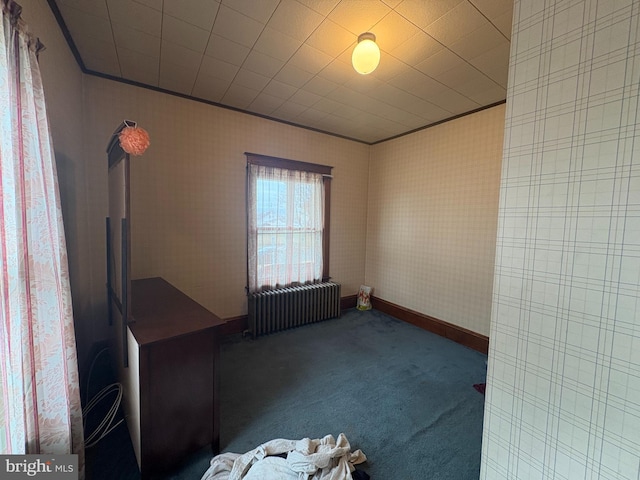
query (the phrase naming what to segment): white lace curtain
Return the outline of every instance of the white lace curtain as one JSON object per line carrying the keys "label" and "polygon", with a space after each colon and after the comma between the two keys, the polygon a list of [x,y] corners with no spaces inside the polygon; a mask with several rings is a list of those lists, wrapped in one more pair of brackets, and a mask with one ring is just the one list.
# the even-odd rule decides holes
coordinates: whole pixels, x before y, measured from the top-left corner
{"label": "white lace curtain", "polygon": [[55,164],[47,117],[43,88],[36,56],[41,46],[37,40],[30,36],[20,18],[20,6],[9,0],[0,0],[2,19],[0,25],[0,334],[0,454],[40,453],[45,454],[78,453],[81,470],[84,464],[82,423],[77,362],[66,250]]}
{"label": "white lace curtain", "polygon": [[321,281],[323,268],[322,245],[324,222],[323,176],[318,173],[248,164],[248,267],[249,291],[254,292],[288,286]]}

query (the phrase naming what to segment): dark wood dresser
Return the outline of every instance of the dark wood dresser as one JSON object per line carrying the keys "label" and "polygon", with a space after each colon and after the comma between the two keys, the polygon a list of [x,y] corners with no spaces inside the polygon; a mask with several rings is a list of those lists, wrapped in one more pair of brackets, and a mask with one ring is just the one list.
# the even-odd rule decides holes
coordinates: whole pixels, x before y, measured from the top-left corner
{"label": "dark wood dresser", "polygon": [[131,281],[131,318],[127,333],[128,368],[119,368],[124,390],[124,405],[129,429],[143,479],[157,477],[179,466],[188,455],[208,445],[212,446],[213,453],[219,453],[219,437],[218,360],[219,354],[218,327],[225,322],[160,277]]}

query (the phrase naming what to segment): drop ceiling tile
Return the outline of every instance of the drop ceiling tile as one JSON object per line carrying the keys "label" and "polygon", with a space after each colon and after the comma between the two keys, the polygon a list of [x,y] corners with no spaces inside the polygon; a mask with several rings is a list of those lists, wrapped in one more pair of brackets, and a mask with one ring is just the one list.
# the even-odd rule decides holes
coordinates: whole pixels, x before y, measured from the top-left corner
{"label": "drop ceiling tile", "polygon": [[449,112],[418,96],[400,89],[388,84],[384,84],[376,91],[380,98],[384,98],[385,102],[393,105],[398,108],[405,110],[427,121],[434,121],[450,115]]}
{"label": "drop ceiling tile", "polygon": [[315,109],[323,111],[327,113],[332,113],[340,109],[342,105],[338,102],[335,101],[328,98],[321,98],[318,102],[313,105]]}
{"label": "drop ceiling tile", "polygon": [[437,80],[454,89],[459,86],[474,81],[482,81],[486,79],[486,76],[482,74],[479,70],[472,65],[466,62],[463,62],[452,69],[433,77]]}
{"label": "drop ceiling tile", "polygon": [[313,93],[306,91],[303,89],[299,89],[289,100],[295,103],[309,107],[313,106],[315,104],[322,99],[322,97]]}
{"label": "drop ceiling tile", "polygon": [[260,93],[253,101],[249,106],[249,110],[261,113],[265,115],[269,115],[282,105],[285,101],[283,99],[263,93]]}
{"label": "drop ceiling tile", "polygon": [[[368,95],[363,95],[362,100],[359,100],[357,104],[359,108],[368,113],[385,118],[387,114],[387,110],[392,111],[392,106],[380,101],[373,97]],[[397,116],[398,114],[389,113],[390,116]]]}
{"label": "drop ceiling tile", "polygon": [[323,132],[336,133],[340,133],[332,123],[332,117],[328,114],[323,117],[309,121],[309,126]]}
{"label": "drop ceiling tile", "polygon": [[314,75],[318,73],[332,61],[332,57],[304,43],[300,48],[291,58],[288,62],[287,65],[296,67],[307,72],[314,74]]}
{"label": "drop ceiling tile", "polygon": [[403,104],[409,103],[414,100],[418,100],[418,98],[409,93],[390,84],[385,82],[381,82],[373,89],[372,93],[376,98],[380,98],[386,103],[392,104],[400,107]]}
{"label": "drop ceiling tile", "polygon": [[[450,89],[444,85],[434,80],[429,77],[425,77],[425,81],[415,85],[406,91],[431,105],[440,106],[440,98],[442,94],[448,92]],[[431,107],[430,111],[434,111]]]}
{"label": "drop ceiling tile", "polygon": [[305,43],[328,55],[335,56],[339,55],[356,42],[356,37],[350,32],[336,23],[329,20],[325,20],[320,25],[310,36]]}
{"label": "drop ceiling tile", "polygon": [[485,15],[488,19],[493,19],[506,13],[511,15],[513,11],[513,0],[470,0],[473,5]]}
{"label": "drop ceiling tile", "polygon": [[[358,115],[353,117],[349,120],[349,124],[350,128],[348,130],[354,137],[359,138],[359,135],[363,135],[370,132],[370,129],[368,125],[370,123],[367,116],[364,112],[360,111]],[[357,135],[353,135],[355,132],[359,132]]]}
{"label": "drop ceiling tile", "polygon": [[513,13],[510,11],[502,14],[492,19],[492,23],[504,34],[506,38],[510,40],[511,38],[512,31]]}
{"label": "drop ceiling tile", "polygon": [[391,105],[381,103],[376,106],[376,108],[371,112],[380,116],[388,121],[398,123],[406,127],[413,128],[424,124],[424,119],[411,113]]}
{"label": "drop ceiling tile", "polygon": [[440,43],[422,31],[419,31],[415,34],[389,52],[394,57],[410,66],[414,66],[444,48]]}
{"label": "drop ceiling tile", "polygon": [[424,29],[424,31],[446,46],[448,46],[489,22],[477,10],[468,1],[464,1]]}
{"label": "drop ceiling tile", "polygon": [[364,126],[352,126],[352,128],[345,132],[345,135],[350,138],[356,138],[366,142],[370,142],[374,139],[379,138],[383,138],[387,137],[386,132],[380,132],[372,127]]}
{"label": "drop ceiling tile", "polygon": [[269,27],[301,41],[305,41],[320,24],[323,20],[323,16],[308,7],[294,0],[282,0],[271,17],[268,23]]}
{"label": "drop ceiling tile", "polygon": [[360,93],[346,86],[342,85],[333,92],[332,98],[337,101],[360,110],[369,111],[371,99],[369,96]]}
{"label": "drop ceiling tile", "polygon": [[440,93],[437,98],[433,100],[436,105],[452,113],[452,116],[471,111],[480,107],[481,105],[451,89],[448,88]]}
{"label": "drop ceiling tile", "polygon": [[366,119],[363,123],[362,126],[366,127],[366,131],[370,134],[373,133],[377,135],[394,135],[397,133],[406,131],[407,126],[389,120],[383,117],[375,117]]}
{"label": "drop ceiling tile", "polygon": [[325,112],[311,108],[309,108],[299,114],[296,118],[299,121],[305,122],[309,122],[314,127],[313,123],[320,120],[325,118],[328,114]]}
{"label": "drop ceiling tile", "polygon": [[279,0],[262,0],[258,1],[252,0],[222,0],[222,4],[239,12],[264,24],[266,24],[273,13],[279,2]]}
{"label": "drop ceiling tile", "polygon": [[57,0],[57,4],[64,17],[65,7],[69,7],[83,12],[84,13],[104,18],[110,18],[105,0]]}
{"label": "drop ceiling tile", "polygon": [[410,88],[406,90],[410,93],[426,101],[437,104],[437,100],[442,93],[447,90],[447,87],[441,83],[427,76],[425,76],[422,82],[417,83]]}
{"label": "drop ceiling tile", "polygon": [[421,31],[416,26],[394,11],[391,11],[374,26],[371,31],[376,35],[376,42],[382,51],[389,52],[393,50],[401,44]]}
{"label": "drop ceiling tile", "polygon": [[212,57],[240,67],[245,61],[251,49],[245,46],[215,34],[211,34],[205,52],[205,56]]}
{"label": "drop ceiling tile", "polygon": [[135,3],[137,3],[148,7],[161,12],[162,10],[163,0],[131,0]]}
{"label": "drop ceiling tile", "polygon": [[465,60],[453,52],[447,49],[443,49],[416,65],[416,68],[426,74],[434,78],[448,71],[465,64]]}
{"label": "drop ceiling tile", "polygon": [[497,83],[503,87],[507,87],[510,48],[509,42],[498,46],[468,61],[479,70]]}
{"label": "drop ceiling tile", "polygon": [[357,36],[362,33],[369,31],[385,17],[392,9],[379,0],[349,0],[340,2],[329,14],[328,18],[346,29]]}
{"label": "drop ceiling tile", "polygon": [[484,105],[492,104],[501,101],[505,100],[506,96],[506,89],[500,86],[494,84],[488,88],[484,90],[480,90],[476,89],[474,93],[469,95],[470,98],[479,104]]}
{"label": "drop ceiling tile", "polygon": [[291,121],[300,114],[305,111],[308,107],[301,105],[295,103],[290,101],[287,101],[274,111],[273,115],[281,119]]}
{"label": "drop ceiling tile", "polygon": [[327,95],[338,87],[339,85],[336,83],[319,76],[316,76],[311,79],[304,86],[304,90],[314,93],[323,97]]}
{"label": "drop ceiling tile", "polygon": [[90,36],[106,42],[113,42],[113,36],[109,19],[104,17],[86,13],[83,9],[79,9],[62,4],[60,10],[67,26],[72,37],[86,36]]}
{"label": "drop ceiling tile", "polygon": [[274,78],[274,79],[298,88],[302,87],[305,84],[313,77],[313,74],[305,71],[299,68],[292,65],[286,64],[278,73]]}
{"label": "drop ceiling tile", "polygon": [[285,62],[274,58],[262,53],[252,50],[241,67],[251,71],[268,77],[272,77],[284,66]]}
{"label": "drop ceiling tile", "polygon": [[494,48],[500,45],[509,43],[498,29],[488,22],[460,40],[451,44],[449,48],[466,60],[476,57],[486,51]]}
{"label": "drop ceiling tile", "polygon": [[264,24],[231,9],[224,5],[220,5],[213,27],[212,33],[228,39],[247,47],[252,47],[264,29]]}
{"label": "drop ceiling tile", "polygon": [[238,66],[232,64],[216,58],[204,56],[199,69],[201,74],[220,79],[230,83],[232,82],[239,70]]}
{"label": "drop ceiling tile", "polygon": [[469,78],[468,81],[456,86],[455,90],[467,97],[477,102],[476,97],[478,97],[481,92],[492,92],[499,91],[503,92],[505,89],[480,72],[479,72],[474,76]]}
{"label": "drop ceiling tile", "polygon": [[354,75],[349,81],[344,84],[344,86],[358,92],[366,95],[375,96],[380,87],[386,83],[372,75]]}
{"label": "drop ceiling tile", "polygon": [[339,85],[341,85],[352,79],[354,75],[358,75],[350,64],[346,64],[338,60],[334,60],[321,71],[318,75],[320,77],[328,80]]}
{"label": "drop ceiling tile", "polygon": [[415,116],[408,118],[402,122],[398,122],[398,129],[395,131],[398,133],[406,133],[406,132],[422,128],[433,122],[428,122],[422,117]]}
{"label": "drop ceiling tile", "polygon": [[160,64],[159,87],[168,90],[180,93],[187,95],[191,95],[198,71],[197,66],[186,67],[185,65],[176,65],[164,60],[162,60]]}
{"label": "drop ceiling tile", "polygon": [[264,88],[262,92],[285,100],[289,99],[298,89],[298,88],[284,83],[276,80],[271,80],[268,85]]}
{"label": "drop ceiling tile", "polygon": [[123,77],[146,85],[154,86],[158,86],[159,82],[159,57],[149,56],[133,50],[123,47],[118,47],[117,51]]}
{"label": "drop ceiling tile", "polygon": [[[409,65],[399,60],[392,55],[388,55],[381,51],[381,59],[378,68],[371,74],[370,74],[383,81],[388,81],[392,78],[400,74],[400,72],[407,68]],[[351,70],[355,72],[352,67]]]}
{"label": "drop ceiling tile", "polygon": [[362,116],[363,114],[362,110],[352,107],[341,102],[340,105],[331,115],[337,116],[346,120],[350,121],[355,118]]}
{"label": "drop ceiling tile", "polygon": [[292,37],[284,34],[267,26],[261,34],[254,48],[258,52],[264,53],[270,56],[283,61],[288,61],[295,52],[299,49],[303,42]]}
{"label": "drop ceiling tile", "polygon": [[218,103],[220,102],[232,82],[226,81],[219,78],[212,77],[201,72],[199,72],[193,90],[193,94],[195,97]]}
{"label": "drop ceiling tile", "polygon": [[[376,135],[376,131],[372,129],[372,132],[375,134],[370,138],[369,143],[381,138],[391,138],[395,137],[400,136],[406,133],[406,128],[398,124],[393,128],[386,129],[386,132],[381,133]],[[418,129],[425,125],[421,125]]]}
{"label": "drop ceiling tile", "polygon": [[162,39],[182,46],[200,53],[204,53],[209,39],[210,32],[202,29],[184,21],[168,15],[164,15],[162,26]]}
{"label": "drop ceiling tile", "polygon": [[425,99],[416,97],[414,96],[411,102],[403,100],[398,102],[396,106],[405,110],[423,119],[425,125],[451,116],[450,112]]}
{"label": "drop ceiling tile", "polygon": [[411,92],[413,89],[421,84],[429,82],[433,82],[435,81],[420,71],[412,68],[408,68],[398,75],[392,78],[388,83],[395,87],[405,91]]}
{"label": "drop ceiling tile", "polygon": [[340,0],[298,0],[299,3],[303,4],[317,12],[322,15],[326,15],[333,10]]}
{"label": "drop ceiling tile", "polygon": [[151,57],[159,58],[160,54],[161,38],[148,34],[114,22],[112,25],[114,39],[117,46]]}
{"label": "drop ceiling tile", "polygon": [[162,40],[161,45],[161,64],[167,62],[175,66],[197,71],[203,58],[203,55],[195,51],[174,43]]}
{"label": "drop ceiling tile", "polygon": [[78,46],[79,52],[87,69],[92,71],[120,77],[121,73],[116,52],[115,44],[98,39],[94,37],[82,35],[78,37]]}
{"label": "drop ceiling tile", "polygon": [[403,0],[395,9],[397,12],[422,29],[430,25],[464,1],[465,0],[440,0],[436,1],[414,0]]}
{"label": "drop ceiling tile", "polygon": [[210,0],[205,1],[199,0],[164,0],[163,7],[163,13],[179,19],[198,27],[208,31],[212,29],[213,24],[220,5],[218,1]]}
{"label": "drop ceiling tile", "polygon": [[233,84],[256,90],[259,92],[263,90],[265,86],[269,83],[270,79],[267,77],[250,71],[244,68],[241,68],[234,79]]}
{"label": "drop ceiling tile", "polygon": [[157,37],[161,36],[162,13],[154,8],[145,5],[131,0],[106,0],[108,7],[111,21]]}
{"label": "drop ceiling tile", "polygon": [[[355,72],[352,65],[352,56],[353,50],[357,44],[357,41],[354,41],[352,45],[342,53],[334,58],[339,61],[346,65],[350,66],[352,71]],[[381,52],[381,62],[384,56],[384,52]]]}
{"label": "drop ceiling tile", "polygon": [[253,102],[260,92],[255,90],[238,85],[232,84],[228,89],[222,99],[222,103],[238,108],[245,109]]}

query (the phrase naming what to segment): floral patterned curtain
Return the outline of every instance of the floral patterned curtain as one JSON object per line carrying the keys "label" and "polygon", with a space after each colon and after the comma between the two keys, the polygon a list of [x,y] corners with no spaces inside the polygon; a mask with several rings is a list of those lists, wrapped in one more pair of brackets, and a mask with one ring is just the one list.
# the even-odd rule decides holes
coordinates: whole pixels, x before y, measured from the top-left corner
{"label": "floral patterned curtain", "polygon": [[42,45],[28,33],[20,15],[20,6],[10,0],[0,0],[2,19],[0,23],[0,454],[40,453],[45,454],[77,453],[81,470],[84,464],[82,422],[77,361],[66,249],[54,156],[47,117],[43,88],[36,56]]}

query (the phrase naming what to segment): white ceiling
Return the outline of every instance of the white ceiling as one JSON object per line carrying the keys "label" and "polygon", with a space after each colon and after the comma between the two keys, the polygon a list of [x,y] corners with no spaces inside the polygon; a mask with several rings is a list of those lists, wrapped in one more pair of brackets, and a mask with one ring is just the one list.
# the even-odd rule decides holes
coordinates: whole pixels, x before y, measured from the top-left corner
{"label": "white ceiling", "polygon": [[[84,71],[105,75],[373,144],[504,100],[506,96],[513,0],[49,0],[55,13],[56,4],[81,60]],[[367,77],[357,74],[351,65],[351,54],[360,33],[373,31],[382,52],[379,68]]]}

